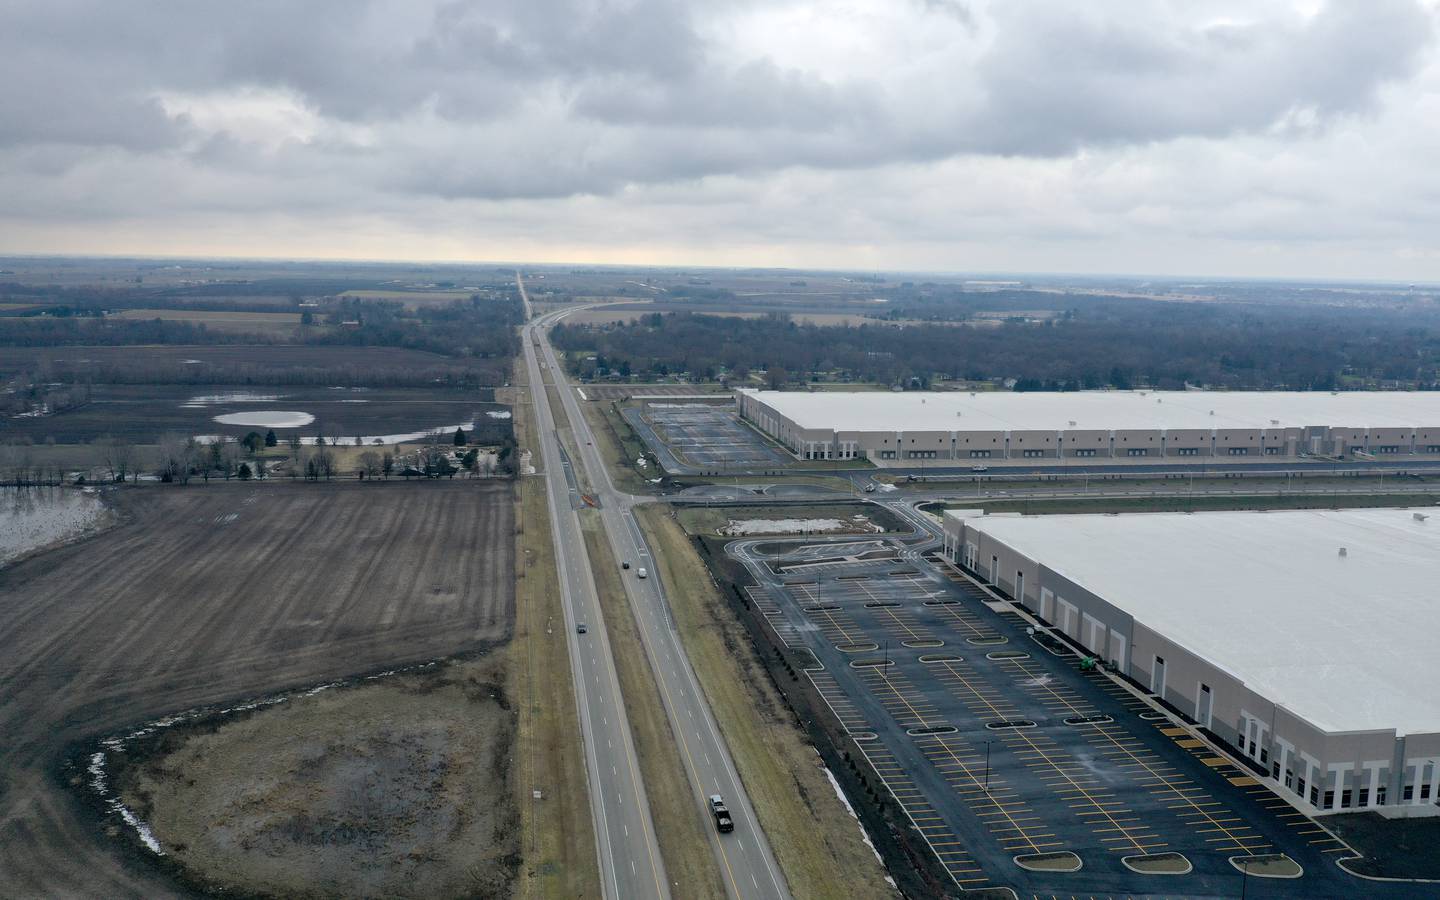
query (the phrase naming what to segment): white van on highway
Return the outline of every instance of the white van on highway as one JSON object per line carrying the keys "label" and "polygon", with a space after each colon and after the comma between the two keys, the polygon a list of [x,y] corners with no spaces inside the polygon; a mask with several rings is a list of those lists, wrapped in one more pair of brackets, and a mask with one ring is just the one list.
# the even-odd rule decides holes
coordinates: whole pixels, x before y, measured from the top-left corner
{"label": "white van on highway", "polygon": [[641,567],[637,570],[637,574],[639,578],[644,579],[648,577],[648,573],[645,567]]}

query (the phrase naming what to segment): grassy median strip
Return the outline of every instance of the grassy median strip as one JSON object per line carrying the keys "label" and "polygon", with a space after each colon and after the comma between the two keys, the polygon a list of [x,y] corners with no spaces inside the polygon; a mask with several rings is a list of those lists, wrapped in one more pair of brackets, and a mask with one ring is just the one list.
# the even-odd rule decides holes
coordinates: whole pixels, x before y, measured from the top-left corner
{"label": "grassy median strip", "polygon": [[646,493],[650,487],[636,470],[634,462],[644,451],[644,447],[635,436],[628,423],[614,412],[609,401],[580,401],[582,410],[587,419],[613,483],[618,490],[633,494]]}
{"label": "grassy median strip", "polygon": [[723,880],[705,828],[709,825],[686,773],[678,743],[672,731],[630,605],[620,581],[619,570],[603,534],[603,521],[598,511],[586,510],[579,513],[604,615],[606,627],[620,682],[659,846],[670,881],[684,887],[675,894],[688,898],[725,898]]}
{"label": "grassy median strip", "polygon": [[[600,895],[599,872],[577,711],[564,628],[544,480],[524,477],[518,479],[516,529],[516,617],[514,638],[509,649],[509,694],[519,706],[518,786],[522,826],[522,868],[516,895],[543,898],[595,897]],[[516,390],[513,405],[518,446],[531,450],[536,467],[544,466],[535,437],[529,395],[522,387]],[[523,384],[523,365],[516,365],[517,384]],[[541,799],[535,800],[533,790],[541,790]]]}
{"label": "grassy median strip", "polygon": [[817,754],[793,722],[793,716],[767,676],[741,623],[732,616],[709,573],[666,504],[638,508],[637,515],[655,556],[687,654],[721,728],[740,775],[794,897],[880,897],[894,895],[872,850],[863,843],[858,825],[836,795]]}

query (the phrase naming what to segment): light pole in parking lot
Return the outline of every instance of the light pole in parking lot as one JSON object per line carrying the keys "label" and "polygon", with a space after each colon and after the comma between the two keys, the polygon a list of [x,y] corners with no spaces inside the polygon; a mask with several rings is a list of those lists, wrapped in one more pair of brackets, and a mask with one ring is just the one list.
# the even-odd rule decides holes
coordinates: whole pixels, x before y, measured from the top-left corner
{"label": "light pole in parking lot", "polygon": [[986,754],[984,781],[984,789],[988,794],[988,783],[990,771],[990,762],[991,740],[985,740]]}

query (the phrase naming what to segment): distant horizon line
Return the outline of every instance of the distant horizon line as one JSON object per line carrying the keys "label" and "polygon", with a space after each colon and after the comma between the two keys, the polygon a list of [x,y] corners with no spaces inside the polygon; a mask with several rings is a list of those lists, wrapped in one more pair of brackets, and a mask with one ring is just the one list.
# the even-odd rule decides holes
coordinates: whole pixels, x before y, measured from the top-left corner
{"label": "distant horizon line", "polygon": [[1255,276],[1106,272],[955,270],[933,269],[804,267],[798,266],[609,263],[581,261],[559,262],[540,262],[517,260],[487,260],[327,257],[158,255],[126,253],[117,254],[48,252],[13,253],[0,251],[0,260],[86,260],[167,262],[274,263],[342,265],[397,265],[451,267],[499,267],[519,269],[592,268],[623,270],[661,270],[680,271],[820,273],[829,274],[939,276],[980,280],[993,278],[1024,279],[1106,279],[1188,281],[1217,284],[1259,283],[1332,285],[1336,284],[1440,287],[1440,280],[1432,281],[1377,277],[1365,278],[1325,278],[1298,276]]}

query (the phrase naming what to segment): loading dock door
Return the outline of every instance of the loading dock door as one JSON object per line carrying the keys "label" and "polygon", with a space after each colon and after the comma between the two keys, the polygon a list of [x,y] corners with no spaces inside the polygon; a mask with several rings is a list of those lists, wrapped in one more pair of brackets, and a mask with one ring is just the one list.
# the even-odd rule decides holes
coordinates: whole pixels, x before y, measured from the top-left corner
{"label": "loading dock door", "polygon": [[1078,632],[1077,611],[1077,607],[1065,601],[1061,598],[1056,598],[1059,606],[1060,625],[1062,632],[1078,641],[1082,638]]}
{"label": "loading dock door", "polygon": [[1087,614],[1082,614],[1085,627],[1085,636],[1083,642],[1085,646],[1095,653],[1103,655],[1106,627],[1102,622]]}
{"label": "loading dock door", "polygon": [[1127,642],[1125,637],[1112,629],[1111,634],[1111,645],[1110,649],[1111,657],[1121,675],[1128,675]]}

